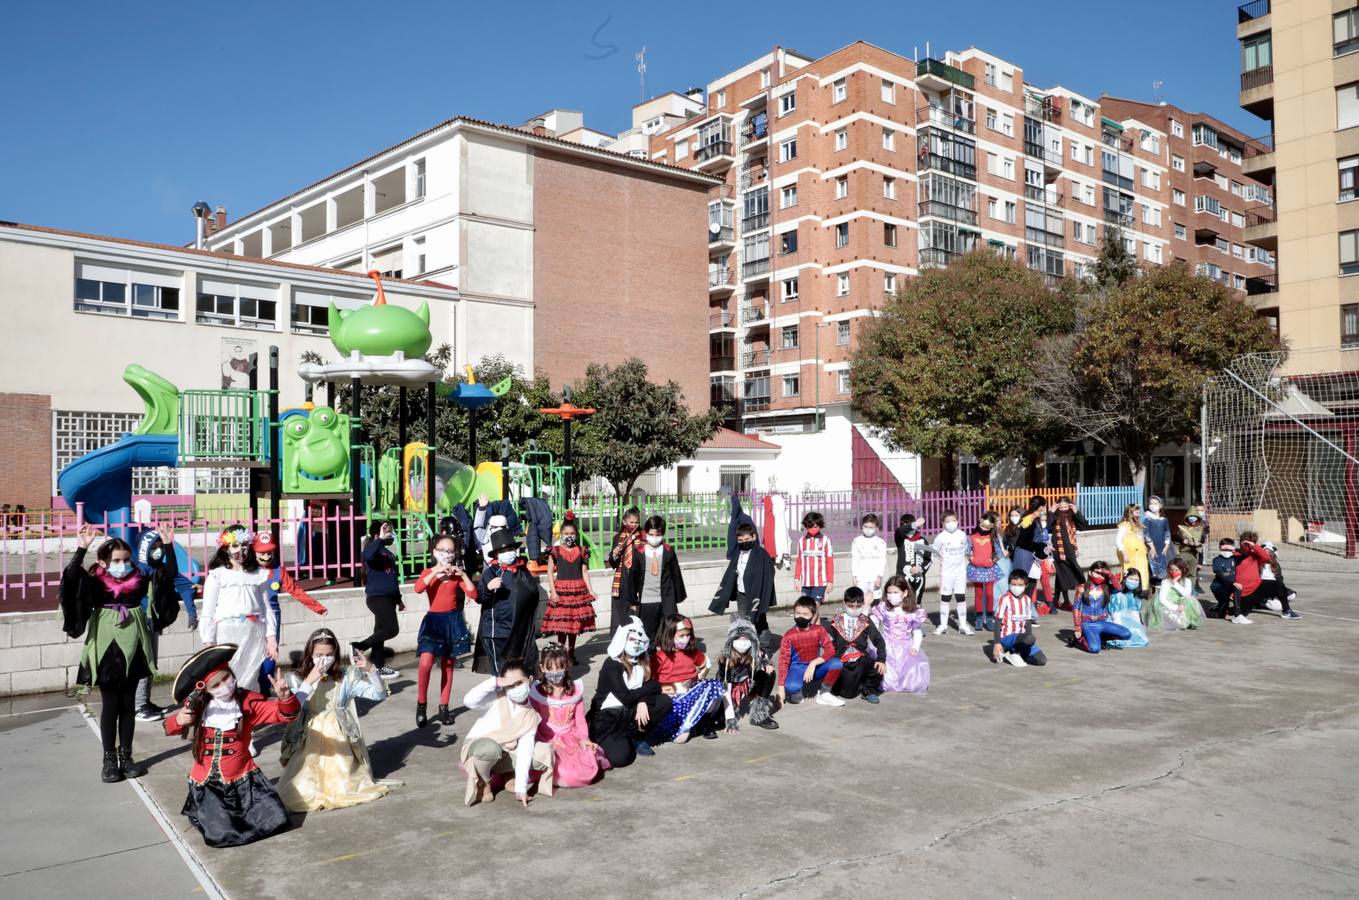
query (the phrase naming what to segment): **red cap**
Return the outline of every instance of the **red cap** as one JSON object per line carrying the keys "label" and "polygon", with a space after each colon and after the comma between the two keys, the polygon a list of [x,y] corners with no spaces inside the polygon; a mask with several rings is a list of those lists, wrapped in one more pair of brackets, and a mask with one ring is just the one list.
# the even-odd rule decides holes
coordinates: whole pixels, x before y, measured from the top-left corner
{"label": "red cap", "polygon": [[253,545],[255,552],[267,552],[272,553],[277,551],[277,544],[273,535],[269,532],[260,532],[255,538]]}

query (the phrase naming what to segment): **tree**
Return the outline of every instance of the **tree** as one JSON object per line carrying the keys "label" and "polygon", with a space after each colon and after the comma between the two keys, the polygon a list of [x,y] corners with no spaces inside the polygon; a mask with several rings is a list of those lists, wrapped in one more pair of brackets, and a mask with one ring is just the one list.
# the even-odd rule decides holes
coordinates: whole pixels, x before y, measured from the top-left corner
{"label": "tree", "polygon": [[1039,354],[1035,412],[1070,432],[1108,444],[1127,456],[1135,476],[1147,471],[1156,446],[1188,442],[1197,436],[1203,383],[1240,354],[1277,349],[1277,342],[1268,323],[1217,281],[1192,274],[1184,263],[1146,268],[1141,275],[1111,289],[1091,293],[1078,304],[1076,328],[1070,333],[1046,339]]}
{"label": "tree", "polygon": [[1104,289],[1110,289],[1122,285],[1137,275],[1139,270],[1136,257],[1127,251],[1122,232],[1118,227],[1111,225],[1105,228],[1103,240],[1098,257],[1093,267],[1093,276],[1096,285]]}
{"label": "tree", "polygon": [[1066,331],[1072,322],[1071,305],[1061,292],[1050,291],[1038,274],[988,251],[977,251],[961,257],[946,268],[926,271],[889,300],[876,318],[866,320],[851,364],[852,407],[869,423],[883,430],[890,445],[924,455],[949,457],[964,451],[992,461],[1012,454],[1045,449],[1053,438],[1033,416],[1027,398],[1032,379],[1032,356],[1041,338]]}
{"label": "tree", "polygon": [[630,494],[639,476],[652,469],[672,465],[693,455],[701,444],[714,434],[724,415],[719,408],[691,416],[679,385],[672,381],[661,384],[649,382],[647,365],[634,356],[616,367],[591,363],[582,382],[578,383],[573,402],[582,407],[595,407],[596,413],[577,422],[573,434],[577,481],[596,475],[609,481],[619,497]]}

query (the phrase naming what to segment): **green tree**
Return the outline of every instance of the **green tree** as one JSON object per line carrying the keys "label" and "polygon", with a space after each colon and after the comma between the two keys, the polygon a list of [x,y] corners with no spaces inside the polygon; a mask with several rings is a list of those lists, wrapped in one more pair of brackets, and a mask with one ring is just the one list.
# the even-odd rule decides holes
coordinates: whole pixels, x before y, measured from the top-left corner
{"label": "green tree", "polygon": [[949,459],[958,452],[972,453],[985,460],[1046,448],[1054,437],[1033,417],[1026,397],[1031,388],[1033,355],[1041,337],[1065,331],[1071,324],[1071,305],[1061,293],[1050,290],[1038,274],[988,251],[975,251],[956,260],[947,268],[929,270],[913,280],[885,304],[877,318],[866,319],[851,366],[852,406],[865,421],[882,430],[892,447]]}
{"label": "green tree", "polygon": [[715,433],[724,415],[718,408],[699,414],[689,414],[680,386],[672,380],[663,384],[649,382],[647,365],[635,356],[615,367],[591,363],[572,400],[579,406],[596,408],[596,413],[579,421],[573,434],[577,482],[596,475],[607,480],[619,497],[631,492],[639,476],[652,469],[672,465],[693,455],[701,444]]}
{"label": "green tree", "polygon": [[1104,289],[1109,289],[1122,285],[1135,276],[1139,270],[1136,258],[1127,251],[1122,232],[1117,226],[1110,225],[1105,228],[1104,235],[1099,254],[1093,267],[1093,277],[1095,284]]}
{"label": "green tree", "polygon": [[1278,349],[1277,341],[1268,323],[1217,281],[1192,274],[1184,263],[1146,268],[1141,275],[1107,291],[1094,291],[1077,303],[1077,324],[1071,333],[1046,339],[1038,357],[1034,410],[1071,436],[1098,440],[1125,454],[1135,475],[1148,471],[1155,447],[1192,441],[1198,436],[1199,410],[1204,382],[1240,354]]}

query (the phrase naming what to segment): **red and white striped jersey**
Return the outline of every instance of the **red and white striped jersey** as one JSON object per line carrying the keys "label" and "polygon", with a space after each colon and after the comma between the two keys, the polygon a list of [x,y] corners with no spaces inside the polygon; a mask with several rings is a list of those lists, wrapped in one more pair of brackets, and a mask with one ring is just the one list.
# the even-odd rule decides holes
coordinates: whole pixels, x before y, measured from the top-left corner
{"label": "red and white striped jersey", "polygon": [[1027,593],[1017,597],[1007,589],[1001,597],[995,613],[1000,625],[1000,637],[1003,638],[1022,633],[1026,630],[1027,623],[1034,617],[1034,604],[1032,599]]}
{"label": "red and white striped jersey", "polygon": [[830,539],[824,534],[813,536],[804,533],[798,542],[795,563],[794,579],[805,587],[824,587],[834,581],[834,564],[833,551]]}

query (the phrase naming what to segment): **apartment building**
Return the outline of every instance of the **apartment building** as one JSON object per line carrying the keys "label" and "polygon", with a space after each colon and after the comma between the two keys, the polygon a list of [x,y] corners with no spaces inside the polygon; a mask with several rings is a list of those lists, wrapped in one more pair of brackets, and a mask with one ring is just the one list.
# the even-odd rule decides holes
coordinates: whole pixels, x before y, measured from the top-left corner
{"label": "apartment building", "polygon": [[914,457],[891,456],[871,435],[855,434],[849,410],[850,358],[860,326],[905,279],[980,246],[1017,259],[1052,280],[1085,275],[1107,228],[1117,227],[1131,252],[1152,264],[1173,257],[1169,142],[1165,133],[1136,114],[1109,115],[1097,101],[1060,86],[1043,88],[1026,83],[1021,67],[975,48],[917,62],[863,41],[818,58],[780,47],[707,84],[703,111],[651,139],[651,159],[721,177],[708,202],[710,375],[712,402],[727,407],[731,424],[744,431],[778,435],[787,488],[850,488],[855,447],[870,447],[907,487],[928,488],[939,482],[938,466]]}
{"label": "apartment building", "polygon": [[[692,410],[709,408],[704,277],[707,255],[698,231],[706,225],[706,194],[718,181],[709,175],[602,148],[619,139],[585,127],[581,113],[555,108],[516,128],[457,116],[210,231],[207,248],[237,255],[356,271],[375,269],[394,277],[432,278],[455,286],[468,302],[450,309],[446,327],[458,366],[498,352],[531,371],[542,370],[558,385],[582,377],[589,362],[616,364],[635,354],[647,359],[656,378],[679,382]],[[667,94],[647,107],[648,120],[682,116],[685,97]]]}
{"label": "apartment building", "polygon": [[1174,259],[1248,297],[1252,305],[1278,327],[1278,287],[1276,270],[1277,234],[1267,226],[1275,220],[1273,195],[1269,187],[1244,172],[1248,153],[1255,148],[1251,138],[1206,113],[1190,112],[1171,105],[1105,96],[1100,99],[1101,108],[1112,118],[1145,121],[1166,136],[1169,145],[1171,202],[1169,209],[1173,238],[1169,250]]}

